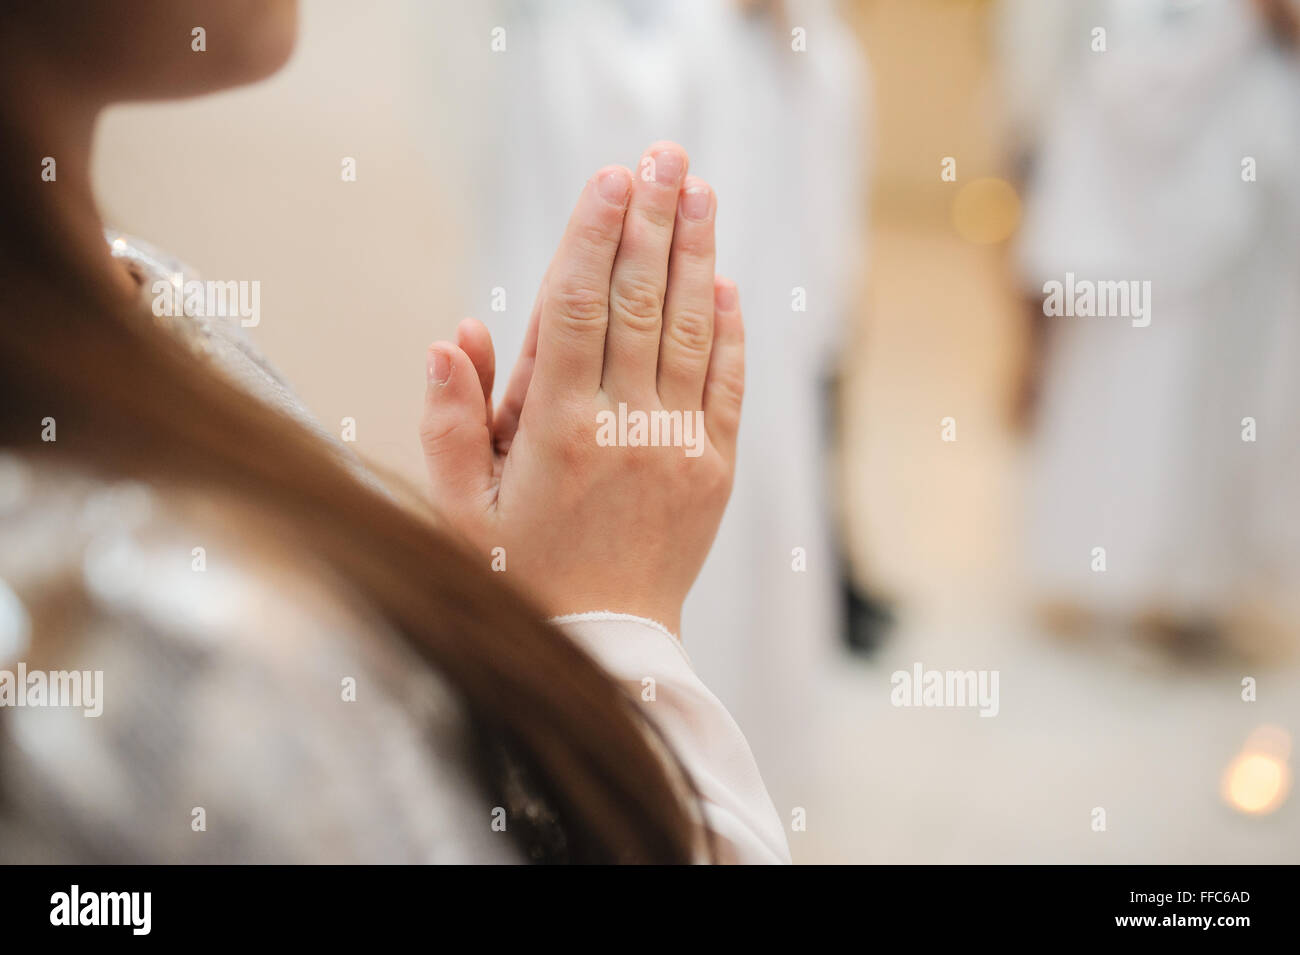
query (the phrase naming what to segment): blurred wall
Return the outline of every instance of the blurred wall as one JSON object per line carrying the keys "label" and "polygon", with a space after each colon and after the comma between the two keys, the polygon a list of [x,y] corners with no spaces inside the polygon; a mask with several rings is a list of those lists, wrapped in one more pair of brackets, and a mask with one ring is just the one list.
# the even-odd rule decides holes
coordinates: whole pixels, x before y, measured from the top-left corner
{"label": "blurred wall", "polygon": [[[845,354],[843,481],[848,532],[858,572],[875,590],[930,607],[973,594],[991,598],[1010,584],[1007,520],[1014,488],[1008,482],[1014,449],[1008,429],[1009,390],[1023,345],[1023,323],[1010,291],[1006,244],[1016,223],[1016,198],[1004,179],[991,36],[995,5],[985,0],[860,0],[847,6],[870,61],[876,100],[869,283],[862,291],[853,347]],[[956,419],[958,441],[939,441],[941,419]],[[956,161],[956,182],[940,179],[945,156]]]}
{"label": "blurred wall", "polygon": [[[262,320],[249,334],[294,384],[324,425],[337,433],[343,416],[357,419],[357,450],[378,463],[419,479],[422,469],[415,432],[424,388],[424,352],[430,341],[450,334],[461,314],[450,290],[458,265],[457,228],[446,212],[444,184],[407,134],[405,79],[419,48],[404,42],[405,27],[418,4],[412,0],[359,4],[328,0],[302,2],[300,40],[293,59],[280,74],[256,86],[197,100],[114,108],[103,120],[95,162],[96,187],[108,224],[133,233],[176,255],[204,277],[261,281]],[[357,181],[342,181],[342,158],[356,158]]]}

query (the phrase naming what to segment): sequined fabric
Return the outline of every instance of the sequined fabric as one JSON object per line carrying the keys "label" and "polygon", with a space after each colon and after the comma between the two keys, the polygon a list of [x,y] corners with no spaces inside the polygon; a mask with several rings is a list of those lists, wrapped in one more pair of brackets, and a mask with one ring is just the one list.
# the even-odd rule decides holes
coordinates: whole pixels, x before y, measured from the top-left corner
{"label": "sequined fabric", "polygon": [[[493,827],[494,801],[479,782],[469,725],[447,685],[329,572],[281,543],[259,537],[254,515],[242,515],[237,501],[131,483],[114,483],[42,462],[37,451],[23,456],[0,454],[0,671],[13,671],[19,661],[32,670],[102,672],[102,716],[65,706],[0,706],[0,862],[509,862],[523,858],[511,837]],[[319,431],[281,379],[248,342],[235,320],[197,320],[171,327],[255,394]],[[115,254],[128,258],[144,280],[181,270],[155,251],[110,232]]]}

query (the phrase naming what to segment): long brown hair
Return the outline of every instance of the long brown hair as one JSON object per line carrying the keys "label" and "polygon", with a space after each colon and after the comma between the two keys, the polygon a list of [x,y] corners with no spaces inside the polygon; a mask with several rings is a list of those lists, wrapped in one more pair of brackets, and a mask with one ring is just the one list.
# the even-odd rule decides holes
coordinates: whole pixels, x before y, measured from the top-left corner
{"label": "long brown hair", "polygon": [[[38,156],[22,172],[28,152],[1,141],[9,169],[0,173],[0,446],[106,473],[230,492],[289,529],[302,547],[322,558],[440,671],[459,695],[471,716],[485,751],[505,748],[538,784],[557,813],[565,836],[564,857],[577,861],[687,862],[695,856],[700,831],[692,787],[618,686],[534,608],[426,520],[364,485],[322,440],[226,381],[173,339],[116,301],[71,250],[72,244],[41,195]],[[42,419],[55,418],[57,441],[41,442]]]}

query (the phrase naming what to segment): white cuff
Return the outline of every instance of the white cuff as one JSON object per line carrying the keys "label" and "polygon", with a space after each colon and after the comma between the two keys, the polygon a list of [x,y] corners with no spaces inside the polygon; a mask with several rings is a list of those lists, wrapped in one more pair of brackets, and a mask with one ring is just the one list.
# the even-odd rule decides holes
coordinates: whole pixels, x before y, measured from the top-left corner
{"label": "white cuff", "polygon": [[565,615],[552,620],[622,684],[627,693],[657,727],[702,794],[704,819],[719,845],[722,861],[753,863],[790,862],[789,850],[782,823],[769,797],[743,733],[728,712],[695,673],[681,643],[666,628],[652,620],[624,613],[599,612]]}

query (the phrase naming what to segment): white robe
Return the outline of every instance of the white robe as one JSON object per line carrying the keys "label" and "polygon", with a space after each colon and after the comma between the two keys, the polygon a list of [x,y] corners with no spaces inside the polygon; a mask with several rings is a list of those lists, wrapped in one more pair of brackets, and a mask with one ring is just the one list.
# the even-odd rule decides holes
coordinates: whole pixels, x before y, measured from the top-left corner
{"label": "white robe", "polygon": [[[1101,612],[1128,615],[1151,609],[1176,609],[1215,617],[1245,600],[1281,600],[1300,583],[1300,387],[1300,191],[1294,160],[1300,148],[1300,74],[1295,60],[1278,52],[1250,4],[1231,0],[1128,0],[1072,6],[1065,17],[1068,57],[1055,65],[1064,81],[1046,123],[1018,252],[1031,290],[1071,272],[1082,279],[1151,281],[1151,323],[1143,329],[1116,317],[1049,317],[1049,348],[1029,495],[1029,564],[1032,587],[1040,597],[1075,600]],[[1093,53],[1090,30],[1107,29],[1107,52]],[[1257,442],[1242,441],[1243,418],[1256,420]],[[1093,571],[1094,547],[1105,547],[1106,572]],[[1258,181],[1242,181],[1246,156],[1255,160]]]}

